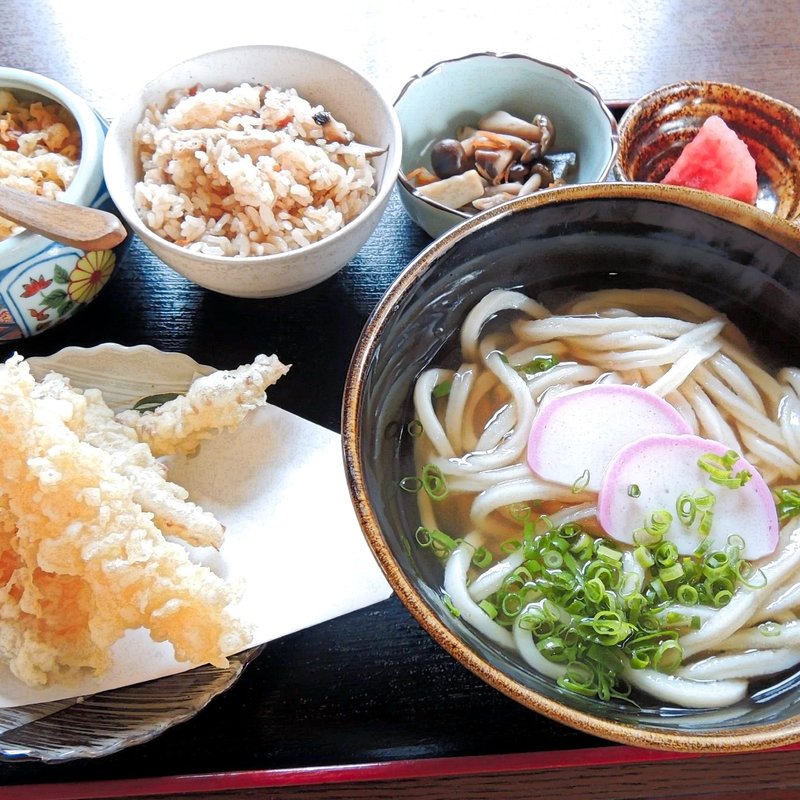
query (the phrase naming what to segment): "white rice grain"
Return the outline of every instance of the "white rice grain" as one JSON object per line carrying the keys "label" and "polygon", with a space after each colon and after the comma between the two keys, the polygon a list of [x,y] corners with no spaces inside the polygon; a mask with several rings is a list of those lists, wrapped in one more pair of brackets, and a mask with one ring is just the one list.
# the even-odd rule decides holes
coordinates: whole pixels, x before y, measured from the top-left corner
{"label": "white rice grain", "polygon": [[[298,96],[296,91],[244,84],[227,91],[211,90],[172,92],[167,109],[149,108],[136,130],[136,141],[144,175],[135,188],[134,199],[140,217],[156,234],[196,252],[218,255],[251,256],[279,253],[309,245],[335,232],[361,213],[375,196],[375,170],[365,156],[345,151],[346,143],[327,140],[321,122],[328,112]],[[330,118],[339,135],[351,141],[354,135]]]}

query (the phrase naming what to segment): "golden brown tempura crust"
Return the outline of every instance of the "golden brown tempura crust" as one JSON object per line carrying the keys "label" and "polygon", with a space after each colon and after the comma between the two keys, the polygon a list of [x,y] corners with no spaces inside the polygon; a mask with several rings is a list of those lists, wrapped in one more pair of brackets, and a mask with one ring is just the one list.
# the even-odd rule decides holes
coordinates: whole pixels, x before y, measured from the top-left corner
{"label": "golden brown tempura crust", "polygon": [[[163,537],[175,525],[187,541],[215,539],[222,526],[202,528],[205,512],[185,501],[185,490],[165,480],[163,468],[133,431],[114,419],[97,391],[76,392],[58,375],[36,384],[25,361],[15,356],[0,367],[0,517],[0,656],[20,679],[31,685],[70,680],[85,672],[100,673],[109,666],[111,645],[129,629],[147,627],[155,641],[171,641],[180,662],[226,664],[225,655],[247,647],[251,634],[229,611],[237,596],[232,588],[208,568],[195,564],[184,547]],[[261,404],[256,387],[286,369],[271,362],[242,372],[231,382],[248,408]],[[202,390],[193,395],[201,410],[188,416],[195,422],[210,422]],[[217,427],[229,427],[244,416],[231,411]],[[202,427],[189,424],[197,442]]]}
{"label": "golden brown tempura crust", "polygon": [[291,368],[281,363],[276,356],[261,355],[256,357],[252,364],[244,365],[235,370],[221,371],[196,379],[186,394],[169,401],[150,412],[124,411],[116,416],[119,421],[134,428],[139,439],[148,444],[154,455],[159,456],[178,453],[187,454],[193,452],[201,442],[218,432],[235,428],[252,409],[266,404],[266,390]]}
{"label": "golden brown tempura crust", "polygon": [[220,548],[224,535],[224,527],[214,516],[188,500],[188,492],[182,487],[166,479],[167,467],[154,457],[147,444],[139,442],[133,429],[117,421],[98,389],[88,389],[81,393],[71,387],[67,378],[51,372],[34,389],[34,396],[47,397],[73,406],[73,413],[66,424],[83,440],[107,452],[111,457],[112,468],[131,482],[134,500],[145,510],[153,513],[156,526],[165,534],[176,536],[193,545]]}

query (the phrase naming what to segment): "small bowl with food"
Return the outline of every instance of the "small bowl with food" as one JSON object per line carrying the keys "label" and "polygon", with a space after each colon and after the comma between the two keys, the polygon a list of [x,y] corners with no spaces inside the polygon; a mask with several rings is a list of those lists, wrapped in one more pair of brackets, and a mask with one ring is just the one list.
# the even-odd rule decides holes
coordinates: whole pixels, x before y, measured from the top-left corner
{"label": "small bowl with food", "polygon": [[789,220],[794,220],[800,213],[800,109],[760,92],[734,84],[708,81],[683,81],[660,87],[641,97],[626,110],[619,123],[619,150],[614,172],[618,180],[656,182],[707,190],[751,204]]}
{"label": "small bowl with food", "polygon": [[[0,184],[11,191],[116,213],[105,187],[102,166],[103,148],[107,125],[85,100],[58,82],[37,73],[8,67],[0,67]],[[74,244],[66,244],[26,228],[0,215],[0,341],[32,336],[70,318],[94,299],[111,277],[125,243],[106,249],[85,250]]]}
{"label": "small bowl with food", "polygon": [[325,55],[278,45],[252,45],[206,53],[176,65],[149,82],[111,125],[103,162],[110,193],[130,226],[161,260],[194,283],[223,294],[253,298],[285,295],[304,290],[332,276],[353,258],[377,226],[391,194],[400,159],[400,131],[395,111],[365,77]]}
{"label": "small bowl with food", "polygon": [[478,53],[435,64],[409,80],[394,103],[402,128],[403,154],[398,184],[401,199],[411,218],[433,238],[474,215],[524,195],[562,185],[605,181],[616,156],[616,121],[595,88],[566,69],[519,54]]}
{"label": "small bowl with food", "polygon": [[528,708],[585,732],[634,746],[693,752],[753,750],[800,741],[800,648],[795,637],[800,621],[800,385],[800,235],[796,227],[767,212],[704,191],[652,184],[608,182],[531,194],[466,222],[422,252],[390,287],[368,321],[347,374],[343,410],[343,445],[350,491],[366,538],[399,598],[436,641],[482,679]]}

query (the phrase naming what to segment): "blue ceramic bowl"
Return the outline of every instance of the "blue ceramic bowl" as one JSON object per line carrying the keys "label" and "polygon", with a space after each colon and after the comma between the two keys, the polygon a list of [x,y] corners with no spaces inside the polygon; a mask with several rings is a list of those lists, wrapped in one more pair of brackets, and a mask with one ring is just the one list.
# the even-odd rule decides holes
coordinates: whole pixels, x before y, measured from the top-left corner
{"label": "blue ceramic bowl", "polygon": [[416,194],[406,175],[417,167],[430,167],[430,150],[438,140],[452,137],[461,125],[474,126],[482,115],[500,109],[529,121],[537,114],[545,114],[553,122],[555,133],[551,152],[576,152],[577,162],[566,183],[580,184],[604,181],[613,166],[617,151],[617,123],[595,88],[566,69],[519,54],[479,53],[437,63],[409,80],[394,103],[402,130],[402,159],[398,185],[400,197],[411,218],[434,238],[472,215],[463,211],[450,209]]}
{"label": "blue ceramic bowl", "polygon": [[[74,247],[55,242],[41,235],[24,231],[0,242],[0,340],[10,340],[32,336],[71,317],[92,301],[111,277],[125,243],[112,250],[86,253]],[[46,102],[56,102],[68,110],[78,125],[81,136],[81,159],[74,178],[61,199],[72,204],[102,208],[115,213],[104,183],[102,167],[103,146],[107,125],[88,103],[64,86],[39,74],[12,68],[0,67],[0,88],[10,90],[19,101],[42,99]]]}

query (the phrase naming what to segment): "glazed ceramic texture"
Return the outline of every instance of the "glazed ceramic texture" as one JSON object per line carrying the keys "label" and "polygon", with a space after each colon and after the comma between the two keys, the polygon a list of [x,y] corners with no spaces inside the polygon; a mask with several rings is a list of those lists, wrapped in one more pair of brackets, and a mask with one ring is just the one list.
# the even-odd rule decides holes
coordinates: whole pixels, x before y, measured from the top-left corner
{"label": "glazed ceramic texture", "polygon": [[[400,161],[400,128],[394,110],[368,80],[345,65],[323,55],[291,47],[256,45],[231,48],[200,55],[176,66],[150,81],[122,114],[112,123],[105,149],[104,168],[111,195],[127,223],[162,261],[192,282],[223,294],[241,297],[276,297],[302,291],[334,275],[356,255],[378,224],[391,194]],[[292,88],[313,104],[322,104],[350,128],[360,142],[388,148],[385,154],[371,161],[376,168],[376,196],[362,213],[338,231],[317,242],[285,253],[258,257],[224,257],[192,252],[153,233],[138,216],[134,201],[134,186],[141,176],[134,154],[134,131],[149,104],[164,105],[169,91],[196,85],[226,89],[244,82],[265,83],[284,89]]]}
{"label": "glazed ceramic texture", "polygon": [[481,116],[495,110],[503,110],[527,120],[540,113],[550,117],[556,130],[551,152],[576,152],[578,163],[566,181],[575,184],[603,181],[612,169],[616,152],[616,122],[596,90],[567,69],[518,54],[479,53],[435,64],[409,80],[394,104],[402,127],[403,151],[399,189],[401,199],[412,219],[434,238],[472,215],[463,211],[448,209],[413,192],[413,186],[403,177],[416,168],[424,166],[430,169],[430,150],[437,141],[454,136],[456,129],[463,125],[475,126]]}
{"label": "glazed ceramic texture", "polygon": [[619,151],[614,173],[618,180],[656,182],[662,180],[686,144],[693,139],[706,119],[717,114],[745,142],[756,163],[759,190],[756,205],[785,219],[794,220],[800,213],[800,111],[793,106],[764,94],[734,84],[694,81],[666,85],[645,95],[628,108],[619,123]]}
{"label": "glazed ceramic texture", "polygon": [[[41,235],[24,231],[0,242],[0,340],[11,340],[34,335],[70,318],[89,303],[108,282],[128,241],[114,249],[87,253],[74,247],[55,242]],[[0,87],[10,90],[20,100],[42,99],[60,104],[71,113],[81,132],[81,160],[74,179],[66,190],[62,200],[74,204],[99,208],[116,213],[103,181],[102,156],[107,124],[84,100],[57,82],[35,73],[9,68],[0,68]]]}
{"label": "glazed ceramic texture", "polygon": [[562,188],[518,200],[464,224],[433,243],[397,278],[369,319],[352,362],[344,392],[343,445],[351,494],[367,539],[395,591],[424,628],[459,661],[491,685],[531,709],[593,735],[636,746],[696,752],[745,751],[800,741],[800,673],[795,673],[729,709],[715,710],[663,709],[656,703],[640,706],[612,700],[605,702],[566,692],[511,653],[488,642],[448,611],[443,598],[442,563],[413,541],[420,520],[415,497],[399,488],[402,478],[416,473],[407,423],[413,418],[411,399],[415,379],[430,363],[442,364],[458,344],[458,331],[468,311],[490,291],[499,287],[522,290],[551,308],[583,291],[610,288],[662,288],[679,290],[714,306],[738,324],[756,349],[772,364],[800,363],[800,239],[794,226],[747,205],[696,190],[664,186],[608,183],[594,186]]}

